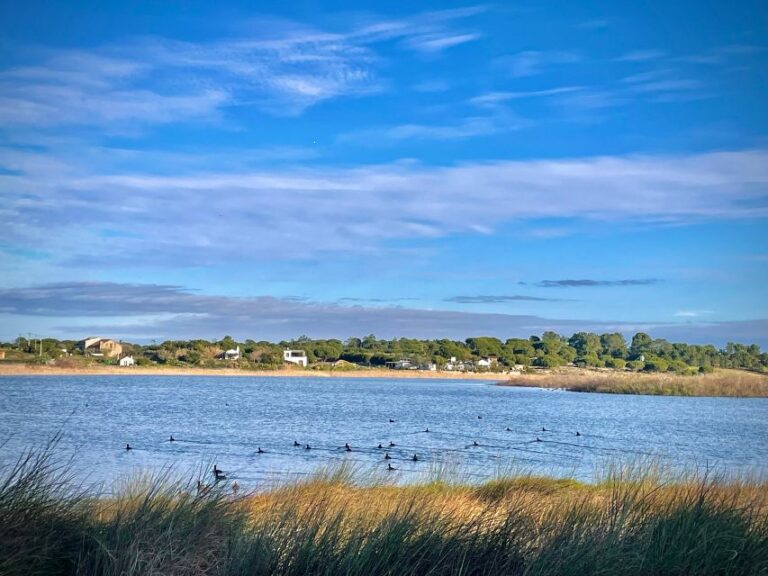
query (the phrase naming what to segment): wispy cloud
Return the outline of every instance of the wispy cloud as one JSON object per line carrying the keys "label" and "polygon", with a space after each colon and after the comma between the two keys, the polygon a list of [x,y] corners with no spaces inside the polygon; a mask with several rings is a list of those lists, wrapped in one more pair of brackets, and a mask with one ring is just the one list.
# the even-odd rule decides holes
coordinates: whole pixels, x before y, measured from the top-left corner
{"label": "wispy cloud", "polygon": [[666,56],[667,52],[663,50],[653,49],[647,49],[643,50],[638,50],[626,52],[616,60],[627,62],[646,62],[654,60],[657,60]]}
{"label": "wispy cloud", "polygon": [[524,91],[504,92],[491,92],[472,98],[469,102],[479,105],[493,105],[512,100],[546,97],[581,91],[584,87],[574,86],[563,86],[548,89]]}
{"label": "wispy cloud", "polygon": [[478,295],[476,296],[455,296],[443,299],[443,301],[461,304],[488,304],[514,302],[518,301],[541,302],[546,302],[561,301],[557,299],[520,295]]}
{"label": "wispy cloud", "polygon": [[609,280],[580,279],[546,280],[536,283],[537,286],[545,288],[568,287],[605,287],[628,286],[646,286],[656,284],[660,282],[658,279],[648,278],[650,279],[631,279]]}
{"label": "wispy cloud", "polygon": [[408,39],[405,43],[408,47],[421,52],[433,54],[440,52],[448,48],[480,39],[481,35],[476,33],[466,33],[464,34],[427,34],[413,37]]}
{"label": "wispy cloud", "polygon": [[709,310],[681,310],[674,314],[675,317],[684,318],[696,318],[714,313]]}
{"label": "wispy cloud", "polygon": [[553,66],[578,63],[583,59],[578,53],[570,51],[524,51],[519,53],[505,55],[494,59],[493,64],[495,68],[505,73],[510,77],[517,78],[541,74],[548,68]]}
{"label": "wispy cloud", "polygon": [[[240,262],[274,257],[309,258],[328,253],[355,253],[383,248],[389,241],[410,238],[432,238],[460,233],[489,233],[504,222],[550,218],[675,223],[695,222],[711,218],[752,218],[768,216],[768,151],[758,150],[674,156],[601,157],[557,160],[481,162],[439,167],[407,162],[351,168],[282,168],[220,172],[194,169],[209,164],[204,155],[168,176],[151,170],[159,160],[138,153],[146,170],[109,165],[115,160],[108,153],[97,162],[84,150],[66,158],[29,151],[0,149],[0,164],[11,172],[0,176],[0,194],[3,198],[0,243],[16,248],[48,251],[84,265],[162,265],[181,266],[235,260]],[[132,237],[103,238],[97,233],[102,229],[131,230]],[[232,251],[233,244],[250,246],[246,251]],[[298,243],[302,250],[283,250]]]}
{"label": "wispy cloud", "polygon": [[417,14],[399,19],[370,21],[335,33],[290,22],[273,22],[258,38],[244,37],[193,43],[164,38],[136,39],[89,49],[49,49],[33,63],[0,69],[0,123],[6,126],[26,126],[152,124],[186,121],[193,119],[217,120],[229,106],[256,106],[277,114],[298,114],[317,103],[342,96],[355,96],[378,91],[383,86],[377,71],[382,58],[373,51],[377,43],[396,42],[413,51],[434,54],[480,38],[480,33],[452,29],[455,23],[483,10],[479,7],[463,10],[448,10]]}

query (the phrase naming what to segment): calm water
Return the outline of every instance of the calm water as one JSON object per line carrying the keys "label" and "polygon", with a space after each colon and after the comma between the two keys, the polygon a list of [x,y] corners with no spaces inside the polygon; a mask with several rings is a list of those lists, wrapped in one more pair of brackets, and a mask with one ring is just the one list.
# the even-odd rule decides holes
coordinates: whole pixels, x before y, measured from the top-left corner
{"label": "calm water", "polygon": [[[714,466],[721,471],[763,473],[768,471],[768,399],[687,398],[585,394],[494,386],[488,382],[428,380],[94,376],[86,377],[0,377],[0,443],[0,464],[14,460],[24,448],[42,444],[57,431],[63,431],[62,453],[76,455],[78,473],[85,480],[111,483],[120,476],[138,469],[158,470],[170,465],[184,473],[214,463],[247,486],[303,475],[329,463],[349,460],[365,469],[385,469],[384,451],[388,451],[402,481],[419,479],[438,463],[460,470],[478,480],[508,468],[591,479],[596,469],[615,458],[637,460],[649,455],[679,466]],[[313,446],[311,450],[293,447],[294,440]],[[377,444],[396,443],[394,448],[379,451]],[[354,450],[349,454],[342,448],[347,441]],[[136,448],[128,453],[124,448],[127,442]],[[418,463],[408,459],[417,452]]]}

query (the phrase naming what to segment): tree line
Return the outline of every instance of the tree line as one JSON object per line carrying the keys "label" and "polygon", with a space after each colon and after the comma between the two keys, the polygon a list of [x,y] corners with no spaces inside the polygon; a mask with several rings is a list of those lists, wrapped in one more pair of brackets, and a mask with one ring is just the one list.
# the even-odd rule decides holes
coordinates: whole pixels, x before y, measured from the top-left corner
{"label": "tree line", "polygon": [[[362,338],[352,337],[344,341],[336,339],[314,339],[304,336],[291,340],[276,342],[247,340],[237,341],[228,335],[217,341],[201,340],[171,340],[143,345],[123,342],[124,354],[131,354],[139,365],[158,364],[176,366],[220,367],[224,350],[240,348],[242,358],[230,362],[244,368],[269,369],[283,365],[283,350],[287,348],[305,351],[310,364],[321,365],[340,360],[353,364],[375,367],[397,360],[408,359],[415,364],[433,364],[442,369],[454,359],[471,368],[482,358],[493,358],[492,370],[534,367],[550,368],[567,365],[624,370],[689,374],[711,371],[716,368],[736,368],[763,372],[768,370],[768,354],[761,351],[759,346],[730,343],[719,349],[714,346],[669,342],[664,339],[655,339],[645,333],[636,333],[629,342],[618,332],[599,334],[588,332],[578,332],[568,337],[550,331],[538,336],[502,340],[494,337],[472,337],[462,341],[443,339],[422,340],[406,338],[380,339],[371,334]],[[30,359],[45,361],[65,356],[75,358],[80,354],[76,341],[47,338],[38,340],[21,338],[1,346],[9,352],[16,352]]]}

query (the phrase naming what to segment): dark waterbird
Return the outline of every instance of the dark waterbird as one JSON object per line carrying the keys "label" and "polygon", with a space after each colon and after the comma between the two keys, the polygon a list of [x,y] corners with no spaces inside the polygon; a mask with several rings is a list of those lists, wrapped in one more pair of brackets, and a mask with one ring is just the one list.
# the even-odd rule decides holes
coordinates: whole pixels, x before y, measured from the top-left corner
{"label": "dark waterbird", "polygon": [[218,469],[216,464],[214,464],[213,471],[214,476],[216,481],[224,480],[227,478],[226,476],[222,470]]}
{"label": "dark waterbird", "polygon": [[377,449],[382,449],[383,447],[381,443],[379,443],[377,447]]}
{"label": "dark waterbird", "polygon": [[131,444],[126,444],[126,451],[132,450],[133,448],[129,445]]}
{"label": "dark waterbird", "polygon": [[351,446],[347,443],[345,443],[345,451],[350,452],[352,452],[352,450]]}
{"label": "dark waterbird", "polygon": [[387,466],[387,470],[389,471],[393,471],[397,470],[396,468],[391,465],[391,463],[388,463]]}
{"label": "dark waterbird", "polygon": [[396,422],[395,421],[394,419],[390,418],[389,417],[389,422],[392,423]]}
{"label": "dark waterbird", "polygon": [[171,435],[169,439],[169,442],[175,442],[175,439],[173,435]]}
{"label": "dark waterbird", "polygon": [[507,426],[506,431],[510,432],[512,431],[510,427],[508,427]]}
{"label": "dark waterbird", "polygon": [[426,428],[425,428],[424,432],[427,433],[431,432],[430,431],[428,427]]}
{"label": "dark waterbird", "polygon": [[418,459],[417,454],[413,454],[412,459],[414,461],[418,461]]}
{"label": "dark waterbird", "polygon": [[479,444],[476,440],[474,441],[473,442],[473,446],[479,446]]}
{"label": "dark waterbird", "polygon": [[394,447],[397,445],[394,442],[390,441],[389,443],[389,447]]}
{"label": "dark waterbird", "polygon": [[264,452],[261,447],[258,447],[257,453],[259,454],[263,454]]}
{"label": "dark waterbird", "polygon": [[384,459],[386,460],[390,460],[391,458],[389,454],[387,453],[385,453]]}
{"label": "dark waterbird", "polygon": [[293,441],[293,445],[297,447],[302,445],[300,444],[295,440]]}
{"label": "dark waterbird", "polygon": [[580,432],[578,431],[576,431],[576,436],[581,436]]}
{"label": "dark waterbird", "polygon": [[312,447],[308,444],[306,444],[304,448],[306,449],[304,450],[310,450],[311,448]]}

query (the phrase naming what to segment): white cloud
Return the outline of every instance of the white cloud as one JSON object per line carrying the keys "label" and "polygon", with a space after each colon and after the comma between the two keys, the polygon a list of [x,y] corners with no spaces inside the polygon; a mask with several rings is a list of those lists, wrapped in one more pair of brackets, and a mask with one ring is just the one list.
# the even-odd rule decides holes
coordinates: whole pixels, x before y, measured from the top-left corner
{"label": "white cloud", "polygon": [[480,39],[481,35],[476,33],[466,33],[464,34],[427,34],[410,38],[406,41],[406,45],[415,50],[426,53],[435,53],[440,52],[448,48]]}
{"label": "white cloud", "polygon": [[674,314],[675,317],[684,318],[696,318],[714,313],[709,310],[681,310]]}
{"label": "white cloud", "polygon": [[497,58],[492,62],[496,68],[502,70],[509,76],[513,78],[517,78],[542,74],[546,68],[557,65],[572,64],[582,61],[581,55],[571,51],[537,51],[529,50],[503,56]]}
{"label": "white cloud", "polygon": [[[26,325],[38,325],[49,334],[70,338],[93,333],[108,334],[113,337],[130,339],[219,337],[226,333],[241,339],[283,339],[305,334],[318,338],[341,338],[369,333],[385,338],[401,337],[465,339],[470,336],[523,337],[551,330],[568,335],[577,331],[611,332],[619,331],[628,335],[636,331],[650,332],[653,336],[694,343],[713,343],[721,345],[728,341],[765,343],[768,338],[768,321],[761,319],[737,322],[693,323],[630,323],[544,318],[539,316],[418,309],[394,306],[343,306],[338,304],[265,296],[237,297],[203,294],[177,286],[97,282],[68,282],[13,288],[0,288],[0,317],[22,319]],[[0,338],[14,338],[16,333],[3,333],[0,327]],[[469,298],[469,305],[479,300],[499,298],[481,297]],[[516,300],[520,297],[501,297]]]}
{"label": "white cloud", "polygon": [[495,105],[506,101],[522,99],[546,97],[577,92],[585,89],[578,86],[563,86],[547,89],[523,91],[493,92],[488,93],[472,98],[470,102],[477,105]]}
{"label": "white cloud", "polygon": [[[330,252],[353,253],[380,250],[390,240],[434,237],[460,233],[491,232],[505,222],[549,218],[572,218],[639,222],[682,223],[712,218],[751,218],[768,216],[768,150],[741,151],[675,156],[630,156],[555,160],[478,162],[444,167],[424,166],[411,162],[344,168],[283,168],[218,172],[195,169],[196,162],[178,163],[179,171],[173,175],[92,166],[93,157],[82,151],[83,160],[54,158],[32,152],[4,151],[0,161],[12,173],[0,176],[5,225],[0,231],[0,244],[48,251],[87,264],[182,266],[232,260],[241,261],[280,257],[307,258]],[[103,229],[132,232],[130,237],[99,237]],[[232,252],[231,245],[248,246],[247,250]],[[144,156],[143,164],[153,166],[153,159]],[[201,155],[198,166],[211,164]]]}

